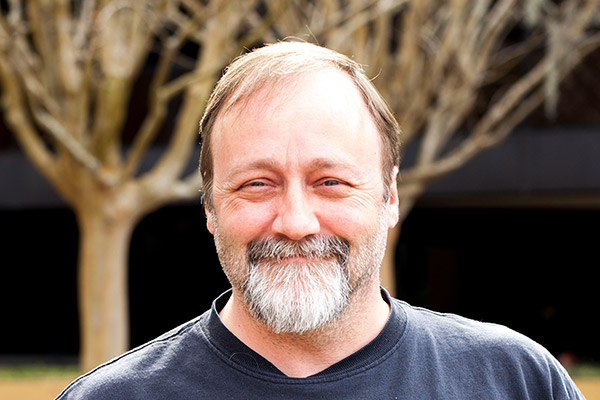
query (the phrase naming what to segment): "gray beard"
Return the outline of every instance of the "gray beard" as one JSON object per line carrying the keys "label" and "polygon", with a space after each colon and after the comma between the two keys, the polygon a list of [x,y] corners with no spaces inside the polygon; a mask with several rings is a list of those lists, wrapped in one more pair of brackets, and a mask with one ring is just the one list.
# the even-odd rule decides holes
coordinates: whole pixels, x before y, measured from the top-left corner
{"label": "gray beard", "polygon": [[[349,273],[347,268],[349,247],[347,241],[334,237],[313,236],[298,243],[281,239],[265,239],[254,241],[249,244],[247,253],[248,263],[248,273],[242,289],[246,303],[254,316],[274,332],[299,334],[320,329],[336,321],[344,313],[350,294]],[[309,261],[297,262],[284,261],[284,257],[305,257]]]}
{"label": "gray beard", "polygon": [[[376,278],[384,255],[387,233],[384,206],[380,211],[378,228],[356,245],[352,256],[348,241],[335,237],[312,236],[301,241],[291,241],[283,239],[258,239],[249,243],[245,252],[240,253],[220,232],[217,218],[214,219],[214,235],[216,248],[224,271],[233,287],[239,291],[250,313],[272,331],[279,333],[293,333],[297,334],[319,330],[336,322],[347,310],[352,297],[366,284]],[[307,259],[300,262],[291,262],[284,257],[301,256]]]}

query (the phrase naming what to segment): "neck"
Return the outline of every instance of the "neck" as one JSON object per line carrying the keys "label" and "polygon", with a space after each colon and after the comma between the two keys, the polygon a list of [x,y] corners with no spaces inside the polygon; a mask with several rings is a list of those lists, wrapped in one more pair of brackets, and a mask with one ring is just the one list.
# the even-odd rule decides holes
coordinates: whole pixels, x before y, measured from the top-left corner
{"label": "neck", "polygon": [[373,340],[382,331],[390,312],[389,305],[382,299],[378,283],[365,285],[352,295],[346,311],[336,322],[320,330],[301,334],[275,333],[251,315],[242,299],[241,294],[234,289],[231,297],[220,313],[220,317],[227,328],[241,341],[274,365],[287,376],[296,377],[306,377],[320,372],[356,352]]}

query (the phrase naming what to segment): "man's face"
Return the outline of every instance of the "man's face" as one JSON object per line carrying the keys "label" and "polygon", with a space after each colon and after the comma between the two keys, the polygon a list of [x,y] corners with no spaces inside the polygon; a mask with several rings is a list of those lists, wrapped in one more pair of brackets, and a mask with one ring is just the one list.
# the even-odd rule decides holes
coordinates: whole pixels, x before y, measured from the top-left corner
{"label": "man's face", "polygon": [[220,117],[215,126],[211,140],[214,174],[213,191],[214,209],[207,210],[208,228],[215,236],[215,242],[223,268],[233,286],[234,294],[240,296],[252,313],[274,331],[298,333],[319,328],[339,318],[354,294],[365,285],[378,285],[377,273],[383,256],[387,231],[397,223],[397,192],[394,184],[387,197],[382,178],[382,147],[379,134],[358,91],[346,74],[336,70],[326,70],[303,75],[286,84],[258,92]]}

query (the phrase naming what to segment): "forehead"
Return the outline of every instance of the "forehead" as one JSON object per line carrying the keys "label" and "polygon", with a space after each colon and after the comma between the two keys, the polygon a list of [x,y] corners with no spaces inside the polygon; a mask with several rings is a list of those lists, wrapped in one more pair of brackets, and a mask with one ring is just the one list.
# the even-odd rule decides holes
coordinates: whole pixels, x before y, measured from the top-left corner
{"label": "forehead", "polygon": [[375,134],[380,142],[380,136],[360,91],[347,73],[334,68],[320,69],[322,70],[290,74],[277,74],[270,79],[243,92],[234,94],[215,121],[211,146],[218,147],[221,138],[232,135],[237,135],[247,137],[252,135],[258,140],[263,132],[271,128],[286,130],[295,127],[304,126],[306,130],[313,129],[320,130],[323,134],[342,129],[356,140],[362,136]]}

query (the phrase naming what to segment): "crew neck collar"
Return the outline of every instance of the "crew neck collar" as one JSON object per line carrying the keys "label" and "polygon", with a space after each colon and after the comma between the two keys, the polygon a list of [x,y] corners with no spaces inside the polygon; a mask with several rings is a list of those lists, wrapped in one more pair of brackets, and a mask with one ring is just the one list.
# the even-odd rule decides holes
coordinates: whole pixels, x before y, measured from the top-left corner
{"label": "crew neck collar", "polygon": [[391,311],[387,321],[381,332],[368,344],[356,352],[314,375],[304,378],[289,378],[267,360],[247,346],[228,330],[219,317],[219,312],[225,305],[231,295],[231,289],[219,296],[213,303],[208,319],[204,334],[220,356],[233,366],[248,372],[268,378],[286,378],[290,380],[300,380],[304,381],[314,379],[320,380],[345,377],[349,374],[376,364],[385,357],[388,352],[393,351],[403,334],[406,326],[406,314],[398,302],[394,302],[390,295],[385,289],[381,288],[381,294],[384,300],[390,305]]}

